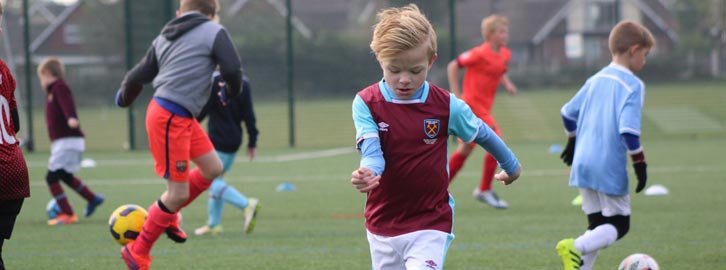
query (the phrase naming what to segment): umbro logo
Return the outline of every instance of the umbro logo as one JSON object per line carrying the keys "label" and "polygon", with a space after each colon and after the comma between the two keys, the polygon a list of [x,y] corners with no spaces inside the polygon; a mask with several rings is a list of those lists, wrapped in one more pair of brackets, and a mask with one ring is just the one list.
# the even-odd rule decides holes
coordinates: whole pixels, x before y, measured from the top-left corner
{"label": "umbro logo", "polygon": [[437,269],[437,265],[438,266],[433,260],[428,260],[426,261],[425,261],[427,269],[428,268],[433,269]]}
{"label": "umbro logo", "polygon": [[386,122],[382,122],[378,123],[379,132],[380,131],[388,131],[389,124],[385,123]]}

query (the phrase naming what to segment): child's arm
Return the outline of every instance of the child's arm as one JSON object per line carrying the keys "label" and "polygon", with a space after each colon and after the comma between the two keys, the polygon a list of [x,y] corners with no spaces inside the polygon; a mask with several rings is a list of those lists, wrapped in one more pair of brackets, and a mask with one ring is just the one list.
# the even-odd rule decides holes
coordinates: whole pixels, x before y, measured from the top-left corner
{"label": "child's arm", "polygon": [[241,104],[239,107],[239,112],[242,116],[248,136],[248,150],[256,148],[256,144],[258,139],[259,132],[256,125],[256,117],[254,112],[251,91],[251,86],[247,80],[243,79],[243,83],[242,90],[238,99]]}
{"label": "child's arm", "polygon": [[638,193],[642,191],[646,184],[647,180],[647,166],[643,149],[640,144],[640,140],[638,135],[628,133],[624,133],[621,135],[625,143],[632,160],[633,166],[638,182],[635,192]]}
{"label": "child's arm", "polygon": [[460,88],[459,81],[459,72],[460,68],[457,59],[453,59],[448,65],[447,68],[447,72],[449,85],[449,89],[456,97],[460,98],[462,93]]}
{"label": "child's arm", "polygon": [[366,104],[359,96],[356,97],[353,104],[353,118],[356,131],[356,147],[361,154],[361,158],[359,168],[353,171],[352,175],[351,182],[360,192],[367,192],[378,186],[380,178],[385,168],[385,162],[378,135],[378,129]]}
{"label": "child's arm", "polygon": [[53,92],[65,119],[67,119],[67,124],[69,128],[75,129],[79,128],[80,124],[77,117],[77,113],[72,94],[69,88],[65,87],[56,86]]}
{"label": "child's arm", "polygon": [[219,66],[219,71],[222,78],[226,84],[224,95],[230,99],[236,97],[240,93],[242,82],[242,74],[240,58],[234,45],[228,33],[225,29],[221,29],[217,34],[212,49],[212,56],[213,58]]}
{"label": "child's arm", "polygon": [[485,149],[488,153],[492,154],[504,171],[494,176],[496,179],[501,181],[506,185],[510,184],[520,176],[521,172],[521,166],[516,157],[496,133],[490,128],[482,122],[476,136],[473,141]]}
{"label": "child's arm", "polygon": [[143,59],[132,69],[128,71],[116,95],[115,102],[118,107],[125,107],[131,105],[143,89],[143,85],[152,82],[154,78],[158,73],[158,64],[153,43],[151,45]]}
{"label": "child's arm", "polygon": [[560,111],[568,140],[567,144],[560,157],[567,166],[571,166],[574,158],[574,152],[576,143],[577,123],[579,116],[581,103],[582,104],[590,85],[590,81],[588,80],[575,95],[575,96],[562,107]]}
{"label": "child's arm", "polygon": [[502,140],[481,120],[475,116],[469,107],[461,99],[451,96],[451,109],[449,127],[452,133],[458,136],[467,143],[474,142],[481,146],[495,157],[504,172],[497,174],[496,178],[506,184],[509,184],[518,178],[521,172],[521,166],[515,156]]}
{"label": "child's arm", "polygon": [[19,132],[20,128],[20,124],[19,115],[17,109],[17,108],[10,110],[10,112],[14,129],[14,132],[17,134]]}
{"label": "child's arm", "polygon": [[361,167],[353,172],[352,171],[351,182],[356,188],[359,192],[364,193],[372,190],[377,187],[380,183],[381,175],[376,175],[373,171],[366,167]]}
{"label": "child's arm", "polygon": [[618,119],[619,131],[625,143],[631,158],[638,182],[636,189],[636,193],[642,191],[646,184],[647,180],[647,166],[643,149],[640,143],[640,135],[642,114],[642,110],[644,99],[644,85],[641,83],[638,87],[634,87],[627,98],[621,111],[620,119]]}
{"label": "child's arm", "polygon": [[517,88],[508,76],[509,75],[504,74],[502,78],[502,81],[506,89],[510,95],[516,95],[517,93]]}
{"label": "child's arm", "polygon": [[563,114],[562,117],[563,122],[568,139],[567,144],[560,156],[560,157],[566,165],[571,166],[573,161],[575,144],[576,144],[576,134],[577,124],[576,120],[567,116]]}

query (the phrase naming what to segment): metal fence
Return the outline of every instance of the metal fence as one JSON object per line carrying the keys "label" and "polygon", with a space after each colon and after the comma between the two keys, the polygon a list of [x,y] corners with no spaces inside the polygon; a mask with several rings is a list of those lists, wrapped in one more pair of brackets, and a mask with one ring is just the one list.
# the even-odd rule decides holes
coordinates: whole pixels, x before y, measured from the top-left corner
{"label": "metal fence", "polygon": [[[510,21],[510,47],[514,54],[508,73],[523,90],[578,85],[590,73],[609,62],[606,42],[608,29],[620,19],[633,18],[642,22],[657,35],[659,46],[649,61],[654,64],[641,75],[653,82],[687,78],[712,78],[725,76],[722,66],[726,61],[726,32],[723,12],[726,8],[722,0],[697,1],[563,0],[519,1],[485,0],[411,1],[397,0],[220,0],[219,20],[230,32],[241,56],[246,74],[251,78],[255,101],[278,105],[279,128],[287,133],[287,146],[310,146],[310,138],[302,137],[296,131],[302,128],[294,125],[306,119],[296,119],[296,102],[352,99],[356,91],[381,78],[380,70],[368,46],[377,11],[388,6],[398,6],[411,2],[417,3],[435,26],[439,39],[439,58],[430,74],[430,81],[446,87],[446,64],[458,54],[481,43],[480,22],[483,17],[496,13],[506,15]],[[143,117],[147,101],[154,91],[147,88],[136,104],[121,117],[113,109],[113,96],[126,70],[141,58],[151,41],[174,15],[179,3],[175,0],[6,0],[5,4],[3,58],[11,66],[18,82],[18,97],[22,106],[26,141],[44,145],[42,115],[44,96],[35,77],[36,64],[46,56],[57,56],[67,64],[67,80],[71,86],[78,106],[93,115],[91,124],[106,125],[113,119],[113,131],[101,137],[88,137],[92,149],[146,148]],[[698,27],[698,34],[680,27]]]}

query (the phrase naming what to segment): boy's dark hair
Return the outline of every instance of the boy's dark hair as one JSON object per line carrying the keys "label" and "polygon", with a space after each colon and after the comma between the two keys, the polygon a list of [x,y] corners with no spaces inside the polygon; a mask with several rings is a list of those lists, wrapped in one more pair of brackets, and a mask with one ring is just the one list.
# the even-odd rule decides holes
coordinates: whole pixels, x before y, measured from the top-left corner
{"label": "boy's dark hair", "polygon": [[65,73],[65,68],[63,63],[56,57],[47,57],[39,64],[37,72],[39,76],[43,71],[48,71],[51,75],[57,78],[63,78]]}
{"label": "boy's dark hair", "polygon": [[1,1],[0,4],[0,15],[3,15],[4,10],[3,9],[3,5]]}
{"label": "boy's dark hair", "polygon": [[633,45],[638,45],[642,48],[650,49],[655,46],[655,40],[651,32],[646,28],[640,24],[629,20],[625,20],[617,24],[612,30],[609,37],[609,47],[612,54],[617,55],[627,52]]}
{"label": "boy's dark hair", "polygon": [[180,5],[179,12],[183,13],[191,11],[197,11],[207,16],[212,16],[216,14],[218,7],[218,0],[181,0]]}

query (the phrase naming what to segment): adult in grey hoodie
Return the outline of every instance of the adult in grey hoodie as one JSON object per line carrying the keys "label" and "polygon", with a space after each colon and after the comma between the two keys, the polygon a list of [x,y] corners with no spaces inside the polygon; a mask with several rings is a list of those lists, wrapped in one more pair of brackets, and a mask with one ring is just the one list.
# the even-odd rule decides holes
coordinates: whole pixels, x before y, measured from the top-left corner
{"label": "adult in grey hoodie", "polygon": [[[222,26],[212,20],[217,9],[216,0],[181,0],[177,17],[169,22],[152,44],[144,58],[127,74],[116,96],[116,104],[121,107],[129,106],[136,98],[145,84],[152,82],[156,91],[148,106],[146,117],[146,129],[151,153],[154,160],[156,173],[166,180],[167,189],[156,202],[151,204],[143,228],[136,239],[123,247],[121,251],[122,259],[130,269],[149,269],[151,263],[150,250],[160,235],[165,232],[174,242],[185,242],[186,234],[179,226],[179,210],[187,205],[210,186],[211,181],[223,174],[223,166],[208,137],[195,118],[201,111],[210,96],[212,77],[215,67],[219,65],[221,75],[227,83],[226,91],[219,98],[234,97],[239,95],[242,77],[240,60],[228,33]],[[197,165],[190,172],[189,160]]]}

